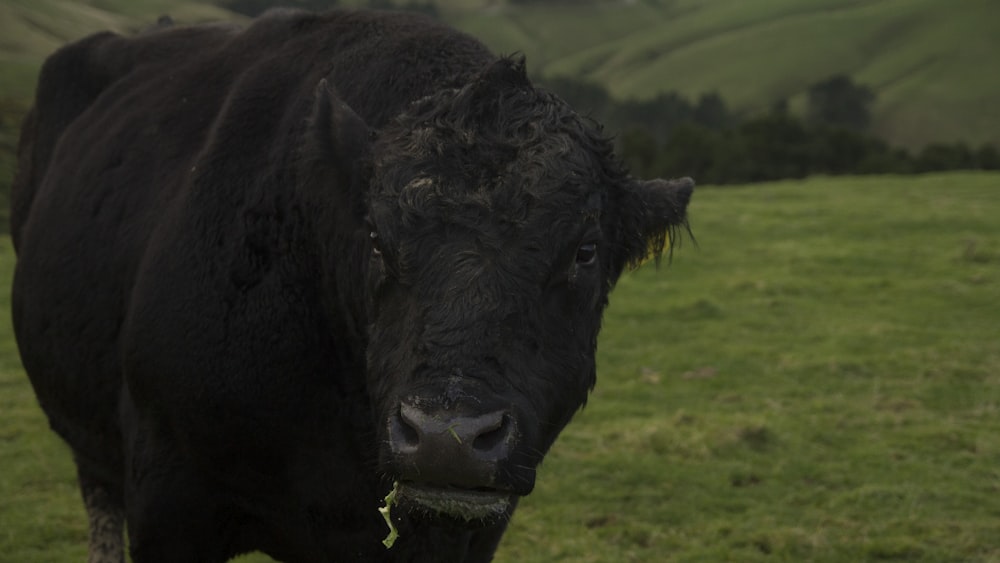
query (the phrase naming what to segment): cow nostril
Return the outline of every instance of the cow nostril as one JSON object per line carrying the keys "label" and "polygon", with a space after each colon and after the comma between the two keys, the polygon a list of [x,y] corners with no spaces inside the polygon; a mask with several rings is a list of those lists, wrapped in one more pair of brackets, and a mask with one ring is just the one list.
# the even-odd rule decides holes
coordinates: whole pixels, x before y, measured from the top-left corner
{"label": "cow nostril", "polygon": [[408,449],[409,450],[415,449],[419,445],[420,439],[420,435],[417,428],[417,422],[408,418],[405,409],[401,409],[399,413],[392,417],[390,429],[390,438],[395,449],[400,450]]}
{"label": "cow nostril", "polygon": [[503,415],[495,424],[485,428],[475,437],[472,446],[475,451],[484,452],[490,452],[505,445],[510,437],[512,429],[512,425],[507,415]]}
{"label": "cow nostril", "polygon": [[[492,462],[505,458],[509,452],[514,438],[515,423],[509,411],[500,410],[476,416],[450,416],[439,411],[427,412],[404,402],[397,413],[389,418],[389,446],[395,455],[402,456],[419,465],[428,464],[448,463],[461,465],[460,460],[483,462]],[[432,458],[443,456],[441,460]]]}

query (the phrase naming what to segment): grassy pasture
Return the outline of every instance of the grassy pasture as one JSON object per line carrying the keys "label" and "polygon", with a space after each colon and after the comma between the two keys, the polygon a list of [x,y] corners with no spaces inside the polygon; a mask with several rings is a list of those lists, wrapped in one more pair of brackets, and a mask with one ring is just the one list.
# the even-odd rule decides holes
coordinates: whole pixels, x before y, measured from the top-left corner
{"label": "grassy pasture", "polygon": [[[599,382],[589,404],[560,438],[542,467],[536,492],[523,502],[497,557],[500,562],[594,561],[1000,561],[1000,174],[951,174],[914,177],[823,178],[741,187],[699,189],[690,209],[698,246],[686,239],[669,266],[647,266],[622,278],[613,296],[599,348]],[[9,323],[8,285],[14,260],[8,239],[3,239],[0,258],[0,560],[26,562],[80,561],[85,550],[85,521],[67,449],[50,434],[19,365]],[[252,554],[243,563],[268,560]]]}
{"label": "grassy pasture", "polygon": [[857,560],[1000,561],[1000,200],[998,175],[950,175],[909,178],[815,179],[732,189],[702,189],[690,209],[700,248],[684,247],[664,272],[646,268],[622,280],[613,299],[600,345],[599,383],[592,400],[545,463],[536,494],[517,517],[503,552],[505,560],[549,561],[758,560],[844,561]]}

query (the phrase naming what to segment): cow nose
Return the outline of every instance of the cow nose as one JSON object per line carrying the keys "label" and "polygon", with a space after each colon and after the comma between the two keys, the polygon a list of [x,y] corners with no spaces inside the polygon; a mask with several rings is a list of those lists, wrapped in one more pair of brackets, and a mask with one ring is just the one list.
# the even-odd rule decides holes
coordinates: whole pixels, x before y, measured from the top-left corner
{"label": "cow nose", "polygon": [[437,484],[474,488],[495,486],[497,465],[508,457],[515,439],[515,430],[512,415],[503,409],[482,414],[458,415],[439,410],[427,411],[405,402],[400,407],[398,414],[390,417],[389,426],[390,447],[396,459],[401,479]]}

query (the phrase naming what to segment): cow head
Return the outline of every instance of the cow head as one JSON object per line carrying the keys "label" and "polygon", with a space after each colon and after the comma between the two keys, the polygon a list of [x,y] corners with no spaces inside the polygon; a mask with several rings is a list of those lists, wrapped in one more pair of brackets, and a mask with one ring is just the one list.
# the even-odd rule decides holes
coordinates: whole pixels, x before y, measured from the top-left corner
{"label": "cow head", "polygon": [[[367,383],[377,420],[381,471],[402,484],[399,494],[416,513],[482,524],[507,513],[512,498],[532,491],[536,468],[562,428],[584,403],[595,381],[595,347],[607,296],[622,270],[662,251],[686,225],[685,211],[694,185],[689,179],[638,181],[627,175],[597,127],[550,93],[531,86],[520,60],[503,59],[483,70],[468,86],[422,99],[377,135],[371,147],[363,232],[367,255]],[[342,103],[332,117],[342,131],[352,114]]]}

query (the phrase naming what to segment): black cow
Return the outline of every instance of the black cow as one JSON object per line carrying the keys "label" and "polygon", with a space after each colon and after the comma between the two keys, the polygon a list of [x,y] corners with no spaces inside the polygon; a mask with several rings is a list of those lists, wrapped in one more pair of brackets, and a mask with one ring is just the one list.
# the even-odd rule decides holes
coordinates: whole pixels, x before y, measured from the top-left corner
{"label": "black cow", "polygon": [[[522,59],[495,57],[474,39],[422,17],[387,13],[336,11],[324,14],[272,12],[244,29],[221,25],[154,29],[131,39],[104,32],[67,46],[48,59],[41,73],[35,105],[24,126],[12,202],[12,233],[19,257],[13,287],[13,315],[23,363],[52,427],[72,448],[91,528],[91,561],[121,561],[123,523],[136,562],[220,561],[254,549],[285,561],[489,561],[519,498],[531,492],[538,463],[594,386],[596,337],[609,292],[622,270],[660,252],[685,223],[692,181],[639,181],[628,176],[597,127],[527,79]],[[398,503],[390,513],[400,535],[393,547],[382,546],[388,529],[377,509],[394,486]]]}

